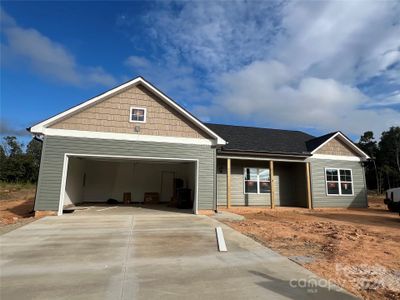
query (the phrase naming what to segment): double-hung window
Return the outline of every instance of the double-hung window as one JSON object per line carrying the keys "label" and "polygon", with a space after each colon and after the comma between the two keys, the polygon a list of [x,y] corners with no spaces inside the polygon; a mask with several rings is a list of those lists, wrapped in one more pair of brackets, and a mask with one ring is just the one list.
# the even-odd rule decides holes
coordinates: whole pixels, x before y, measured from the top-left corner
{"label": "double-hung window", "polygon": [[253,168],[245,168],[244,171],[244,193],[247,194],[253,194],[269,193],[270,191],[270,174],[269,169]]}
{"label": "double-hung window", "polygon": [[353,195],[353,190],[352,169],[325,168],[326,183],[326,187],[327,195]]}

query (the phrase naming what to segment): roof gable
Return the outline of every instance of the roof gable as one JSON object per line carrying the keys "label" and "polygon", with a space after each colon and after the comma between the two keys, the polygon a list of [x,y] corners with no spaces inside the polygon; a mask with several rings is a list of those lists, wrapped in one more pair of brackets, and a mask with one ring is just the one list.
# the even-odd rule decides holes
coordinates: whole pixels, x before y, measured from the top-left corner
{"label": "roof gable", "polygon": [[315,154],[333,155],[340,156],[355,156],[360,157],[361,155],[338,137],[334,137],[336,138],[331,139],[316,151],[315,150]]}
{"label": "roof gable", "polygon": [[[139,84],[128,88],[101,101],[99,101],[83,109],[65,117],[49,125],[48,128],[97,132],[107,132],[127,134],[131,134],[140,128],[140,134],[144,135],[155,136],[204,139],[212,139],[211,136],[200,129],[174,109],[157,97],[146,88]],[[146,111],[146,122],[140,123],[130,122],[131,107],[144,108]]]}
{"label": "roof gable", "polygon": [[199,120],[179,105],[156,88],[151,84],[141,77],[138,77],[102,94],[86,101],[59,114],[37,124],[31,127],[30,130],[33,133],[45,134],[46,129],[59,122],[61,122],[67,118],[83,111],[107,99],[131,88],[140,85],[144,87],[167,105],[171,109],[180,115],[196,127],[214,139],[215,139],[217,144],[225,144],[224,140],[214,132],[207,127]]}
{"label": "roof gable", "polygon": [[325,154],[347,156],[354,155],[366,159],[370,157],[359,148],[345,135],[341,132],[337,131],[314,139],[307,142],[307,146],[312,154]]}

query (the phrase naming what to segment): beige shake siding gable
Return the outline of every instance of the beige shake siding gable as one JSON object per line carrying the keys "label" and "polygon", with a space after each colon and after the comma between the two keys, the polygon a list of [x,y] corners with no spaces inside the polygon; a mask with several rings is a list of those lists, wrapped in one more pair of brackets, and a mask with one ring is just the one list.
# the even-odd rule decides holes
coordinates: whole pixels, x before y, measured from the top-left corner
{"label": "beige shake siding gable", "polygon": [[[135,126],[140,126],[140,134],[147,135],[177,137],[198,138],[211,139],[208,135],[191,122],[184,117],[178,112],[141,85],[137,85],[113,95],[112,96],[49,126],[49,128],[88,131],[122,133],[134,133]],[[146,123],[139,123],[129,122],[131,107],[142,107],[147,109]]]}
{"label": "beige shake siding gable", "polygon": [[314,153],[319,154],[329,155],[346,156],[361,156],[349,146],[345,143],[341,141],[338,137],[336,137],[323,146]]}

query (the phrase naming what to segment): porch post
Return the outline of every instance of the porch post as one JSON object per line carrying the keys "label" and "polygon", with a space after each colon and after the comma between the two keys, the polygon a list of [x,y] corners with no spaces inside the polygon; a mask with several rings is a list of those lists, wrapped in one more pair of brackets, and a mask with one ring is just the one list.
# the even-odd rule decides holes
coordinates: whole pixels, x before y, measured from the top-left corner
{"label": "porch post", "polygon": [[227,208],[230,208],[231,206],[231,159],[229,158],[227,158]]}
{"label": "porch post", "polygon": [[307,205],[308,209],[312,209],[313,208],[312,206],[311,189],[310,169],[310,163],[308,162],[306,162],[306,179],[307,201]]}
{"label": "porch post", "polygon": [[274,178],[274,163],[271,159],[269,162],[270,176],[270,186],[271,184],[270,192],[270,196],[271,208],[274,209],[275,207],[275,195]]}

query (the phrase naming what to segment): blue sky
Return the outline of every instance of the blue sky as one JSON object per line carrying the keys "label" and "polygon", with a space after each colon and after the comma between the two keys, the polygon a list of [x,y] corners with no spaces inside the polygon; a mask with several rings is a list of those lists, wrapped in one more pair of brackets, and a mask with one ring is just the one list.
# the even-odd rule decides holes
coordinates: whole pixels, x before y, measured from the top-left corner
{"label": "blue sky", "polygon": [[307,2],[232,1],[228,2],[147,2],[2,2],[1,11],[1,134],[26,135],[24,128],[70,107],[138,75],[143,76],[203,120],[219,123],[240,124],[278,128],[303,130],[316,135],[340,129],[355,139],[364,131],[373,130],[377,136],[391,126],[400,125],[400,3],[393,1],[359,1]]}

